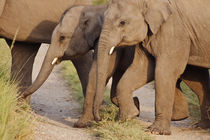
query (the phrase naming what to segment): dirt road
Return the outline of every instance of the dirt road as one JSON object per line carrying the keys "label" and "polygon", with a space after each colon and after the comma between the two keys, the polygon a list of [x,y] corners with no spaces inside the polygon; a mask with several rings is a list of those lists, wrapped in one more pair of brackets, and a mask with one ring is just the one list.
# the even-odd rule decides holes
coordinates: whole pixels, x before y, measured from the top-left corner
{"label": "dirt road", "polygon": [[[35,140],[81,140],[96,139],[90,136],[84,129],[78,129],[72,127],[74,122],[78,119],[79,115],[78,110],[80,107],[78,103],[73,99],[68,87],[62,77],[60,67],[56,66],[48,79],[45,83],[37,92],[33,94],[31,101],[32,102],[32,106],[37,115],[40,120],[36,122],[35,135]],[[210,131],[198,130],[193,130],[189,127],[192,122],[190,118],[186,120],[177,122],[172,122],[172,136],[153,136],[158,140],[210,140]],[[153,84],[151,83],[136,91],[135,94],[139,97],[141,106],[141,110],[140,119],[145,126],[149,126],[153,122],[154,118],[154,91]],[[33,77],[35,78],[41,66],[42,61],[47,49],[47,45],[43,45],[40,49],[38,56],[36,57],[36,61],[34,67],[34,73]]]}

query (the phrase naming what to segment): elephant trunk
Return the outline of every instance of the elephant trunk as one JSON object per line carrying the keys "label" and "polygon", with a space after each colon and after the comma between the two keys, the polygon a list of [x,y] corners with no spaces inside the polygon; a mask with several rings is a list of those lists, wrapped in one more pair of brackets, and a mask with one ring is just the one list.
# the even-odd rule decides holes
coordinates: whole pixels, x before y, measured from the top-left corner
{"label": "elephant trunk", "polygon": [[[103,98],[105,90],[107,76],[109,63],[110,59],[109,51],[111,47],[109,46],[112,46],[108,40],[109,36],[108,30],[107,30],[104,28],[103,27],[102,33],[100,37],[98,48],[97,61],[97,78],[96,93],[94,101],[94,116],[96,121],[102,120],[101,119],[99,115],[99,110],[101,103],[102,105],[103,99]],[[113,48],[112,51],[113,53]]]}
{"label": "elephant trunk", "polygon": [[25,98],[30,95],[34,93],[37,89],[39,89],[49,76],[58,60],[58,57],[54,57],[54,55],[52,55],[51,51],[52,47],[49,47],[49,48],[46,55],[44,60],[40,71],[36,79],[31,86],[26,89],[21,95],[24,99]]}

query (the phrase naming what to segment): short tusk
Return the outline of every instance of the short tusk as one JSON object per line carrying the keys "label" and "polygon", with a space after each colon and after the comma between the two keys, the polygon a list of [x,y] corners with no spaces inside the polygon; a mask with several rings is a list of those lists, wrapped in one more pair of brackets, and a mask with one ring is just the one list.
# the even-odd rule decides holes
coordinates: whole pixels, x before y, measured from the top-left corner
{"label": "short tusk", "polygon": [[51,64],[53,65],[57,62],[58,58],[56,58],[58,57],[54,58]]}
{"label": "short tusk", "polygon": [[114,46],[110,49],[109,54],[110,55],[112,55],[115,48],[115,46]]}

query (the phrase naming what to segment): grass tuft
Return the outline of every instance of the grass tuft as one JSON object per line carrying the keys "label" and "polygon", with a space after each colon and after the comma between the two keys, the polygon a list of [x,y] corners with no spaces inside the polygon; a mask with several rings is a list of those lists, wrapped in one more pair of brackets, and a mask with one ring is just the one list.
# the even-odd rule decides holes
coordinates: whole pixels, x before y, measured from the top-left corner
{"label": "grass tuft", "polygon": [[0,40],[0,92],[0,140],[10,140],[19,139],[17,140],[29,139],[30,135],[31,133],[32,135],[32,117],[30,114],[30,110],[31,112],[29,105],[28,105],[23,102],[18,101],[17,97],[18,93],[17,84],[14,83],[16,82],[11,82],[9,79],[10,70],[9,70],[11,62],[10,53],[10,51],[6,44],[3,40]]}
{"label": "grass tuft", "polygon": [[105,140],[149,140],[153,139],[150,134],[151,133],[146,133],[139,120],[134,120],[136,119],[124,121],[116,121],[118,109],[117,107],[111,104],[104,106],[100,109],[100,113],[102,116],[103,120],[97,123],[94,123],[94,124],[90,129],[94,136],[99,137]]}

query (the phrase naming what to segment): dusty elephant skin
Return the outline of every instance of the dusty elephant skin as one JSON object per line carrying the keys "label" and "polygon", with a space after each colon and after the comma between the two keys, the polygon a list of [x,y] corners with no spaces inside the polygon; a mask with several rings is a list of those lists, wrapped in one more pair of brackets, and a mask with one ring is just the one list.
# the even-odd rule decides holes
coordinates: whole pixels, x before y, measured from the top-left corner
{"label": "dusty elephant skin", "polygon": [[[156,90],[155,111],[156,118],[154,123],[149,128],[150,131],[155,134],[170,134],[170,124],[172,113],[175,89],[177,80],[184,71],[187,64],[188,64],[205,68],[210,68],[210,59],[208,54],[210,53],[210,42],[209,29],[210,31],[209,18],[210,11],[208,8],[210,4],[208,0],[201,1],[193,0],[184,0],[186,1],[178,0],[139,0],[135,1],[131,0],[112,0],[106,12],[102,32],[99,41],[97,60],[97,88],[94,105],[94,114],[96,120],[100,120],[99,111],[98,113],[99,107],[103,98],[104,87],[106,80],[106,71],[109,65],[110,55],[114,47],[118,46],[133,45],[141,42],[143,46],[149,53],[155,57],[156,64],[155,69],[155,86]],[[121,119],[134,116],[137,112],[130,96],[127,93],[116,97],[118,97]],[[199,125],[203,127],[210,127],[210,122],[207,110],[210,105],[209,93],[207,91],[207,86],[203,85],[201,92],[204,92],[200,99],[202,119]],[[206,78],[199,83],[202,84],[207,82]]]}
{"label": "dusty elephant skin", "polygon": [[[48,51],[46,58],[50,60],[45,60],[42,67],[47,67],[44,65],[51,65],[66,59],[72,59],[79,56],[84,55],[89,52],[90,48],[95,50],[94,59],[89,75],[89,79],[84,106],[84,111],[82,116],[79,121],[74,125],[77,127],[85,127],[89,122],[93,120],[93,113],[92,107],[96,89],[96,69],[97,41],[100,35],[101,30],[103,22],[103,14],[107,6],[76,6],[66,10],[59,23],[55,29],[52,37],[52,41],[51,46]],[[114,104],[118,106],[116,95],[116,87],[121,78],[123,74],[131,64],[135,54],[135,60],[132,66],[147,67],[147,70],[142,71],[138,68],[136,71],[132,71],[132,75],[136,77],[135,75],[141,75],[137,82],[136,80],[135,84],[129,85],[130,89],[134,90],[140,87],[150,81],[154,79],[154,60],[146,51],[141,49],[138,46],[135,52],[135,47],[128,48],[120,48],[115,51],[111,57],[112,63],[109,64],[109,69],[107,75],[107,81],[112,75],[113,81],[111,91],[111,99]],[[175,96],[174,107],[173,111],[172,120],[179,120],[188,117],[188,109],[186,100],[181,91],[179,86],[180,82],[177,82],[177,88]],[[45,75],[46,77],[39,76],[34,84],[30,88],[25,91],[26,94],[30,94],[38,88],[44,82],[47,77],[45,71],[41,70],[39,75]],[[120,86],[126,88],[128,83],[127,82]],[[141,58],[145,60],[140,62]],[[40,83],[40,77],[42,78]],[[187,73],[190,75],[190,72]]]}
{"label": "dusty elephant skin", "polygon": [[[11,52],[12,58],[11,79],[16,79],[14,80],[20,81],[19,86],[21,92],[32,84],[32,80],[31,76],[34,59],[37,53],[41,43],[50,43],[51,37],[52,32],[58,22],[60,17],[65,10],[67,8],[71,6],[80,4],[87,5],[92,5],[92,0],[62,0],[58,2],[57,0],[44,0],[46,1],[38,0],[20,0],[16,1],[12,0],[0,0],[0,37],[5,38],[9,46],[11,46],[12,41],[15,35],[16,37],[16,41],[13,48]],[[84,91],[87,83],[88,77],[83,77],[88,74],[89,70],[85,71],[80,69],[88,69],[91,65],[92,60],[92,56],[86,56],[82,57],[72,60],[75,66],[80,77],[80,78]],[[87,65],[80,64],[81,61],[86,61]]]}

